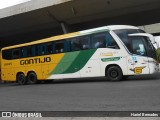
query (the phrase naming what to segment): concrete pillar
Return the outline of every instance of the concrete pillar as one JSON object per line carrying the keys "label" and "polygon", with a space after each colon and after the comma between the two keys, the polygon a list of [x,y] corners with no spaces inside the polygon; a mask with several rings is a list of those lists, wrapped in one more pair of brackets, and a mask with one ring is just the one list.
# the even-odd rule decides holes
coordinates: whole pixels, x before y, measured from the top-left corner
{"label": "concrete pillar", "polygon": [[64,34],[69,33],[69,27],[65,22],[61,21],[60,21],[49,11],[47,11],[48,16],[58,23],[58,25],[59,23],[61,27]]}
{"label": "concrete pillar", "polygon": [[60,22],[60,24],[64,34],[70,33],[69,32],[69,27],[66,23],[62,22]]}

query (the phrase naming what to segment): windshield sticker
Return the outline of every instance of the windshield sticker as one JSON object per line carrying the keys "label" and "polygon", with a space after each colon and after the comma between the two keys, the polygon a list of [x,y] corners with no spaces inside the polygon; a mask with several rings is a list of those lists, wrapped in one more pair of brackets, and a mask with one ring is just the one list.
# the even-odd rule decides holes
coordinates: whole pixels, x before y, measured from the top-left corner
{"label": "windshield sticker", "polygon": [[137,60],[136,56],[132,56],[132,60],[134,61],[138,61]]}
{"label": "windshield sticker", "polygon": [[133,69],[129,69],[132,71],[137,74],[141,74],[143,69],[147,66],[143,66],[141,67],[136,67]]}
{"label": "windshield sticker", "polygon": [[110,58],[104,58],[100,60],[103,62],[116,61],[120,60],[120,57],[114,57]]}

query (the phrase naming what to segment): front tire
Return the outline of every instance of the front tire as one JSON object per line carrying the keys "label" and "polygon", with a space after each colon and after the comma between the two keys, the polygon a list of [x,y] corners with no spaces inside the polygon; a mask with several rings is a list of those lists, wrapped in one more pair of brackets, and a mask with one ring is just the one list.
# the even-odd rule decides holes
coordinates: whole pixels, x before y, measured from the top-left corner
{"label": "front tire", "polygon": [[122,72],[121,69],[117,66],[112,66],[107,69],[107,73],[106,74],[108,79],[112,81],[120,81],[121,80],[123,75],[122,76]]}
{"label": "front tire", "polygon": [[19,85],[23,85],[27,84],[27,81],[25,75],[22,73],[21,73],[17,75],[17,81]]}
{"label": "front tire", "polygon": [[36,84],[37,82],[37,76],[34,72],[30,72],[27,77],[28,83],[32,84]]}

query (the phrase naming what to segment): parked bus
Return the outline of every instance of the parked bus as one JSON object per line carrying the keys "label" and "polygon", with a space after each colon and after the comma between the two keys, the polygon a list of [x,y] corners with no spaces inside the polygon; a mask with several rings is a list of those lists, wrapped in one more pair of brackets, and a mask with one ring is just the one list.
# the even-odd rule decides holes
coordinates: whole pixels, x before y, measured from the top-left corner
{"label": "parked bus", "polygon": [[158,64],[156,58],[156,51],[148,37],[141,35],[134,35],[137,33],[146,33],[138,28],[133,26],[119,25],[111,25],[113,26],[108,26],[67,34],[48,38],[28,43],[2,48],[1,52],[2,52],[1,60],[2,64],[1,66],[2,74],[2,80],[7,81],[15,81],[22,85],[28,83],[36,83],[37,81],[44,80],[62,79],[71,78],[77,78],[100,77],[105,77],[109,80],[114,81],[118,81],[124,79],[128,76],[133,75],[152,74],[159,71]]}

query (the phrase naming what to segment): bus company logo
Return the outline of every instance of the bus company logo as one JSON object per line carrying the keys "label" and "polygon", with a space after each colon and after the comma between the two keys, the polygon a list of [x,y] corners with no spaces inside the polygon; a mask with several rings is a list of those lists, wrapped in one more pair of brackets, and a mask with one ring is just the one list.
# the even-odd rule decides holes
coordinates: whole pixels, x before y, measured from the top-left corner
{"label": "bus company logo", "polygon": [[133,69],[129,69],[132,71],[137,74],[141,74],[143,69],[146,67],[144,66],[140,67],[136,67]]}
{"label": "bus company logo", "polygon": [[11,112],[2,112],[2,117],[12,117],[11,114]]}
{"label": "bus company logo", "polygon": [[100,56],[113,56],[113,53],[111,52],[107,52],[109,53],[100,53]]}
{"label": "bus company logo", "polygon": [[100,56],[115,56],[113,55],[118,54],[117,50],[116,52],[102,52],[101,51]]}
{"label": "bus company logo", "polygon": [[44,57],[43,59],[39,58],[28,59],[22,60],[20,61],[20,65],[24,65],[35,64],[42,63],[51,62],[51,57]]}

